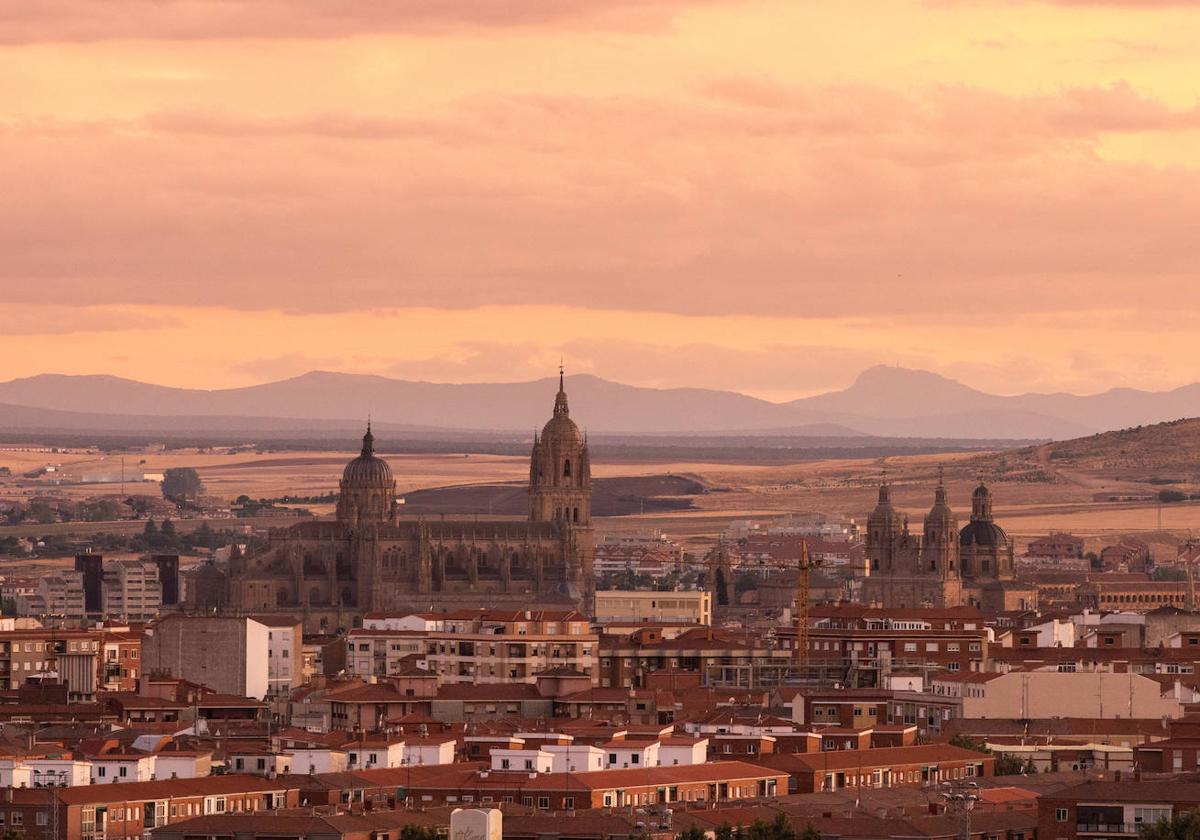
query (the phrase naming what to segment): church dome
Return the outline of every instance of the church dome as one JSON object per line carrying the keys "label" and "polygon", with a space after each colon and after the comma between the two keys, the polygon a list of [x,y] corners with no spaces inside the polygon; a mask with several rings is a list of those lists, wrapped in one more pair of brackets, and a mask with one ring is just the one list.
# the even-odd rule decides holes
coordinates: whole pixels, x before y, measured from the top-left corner
{"label": "church dome", "polygon": [[344,469],[342,481],[345,487],[392,487],[393,477],[388,463],[374,454],[374,439],[369,425],[364,437],[361,454],[349,462]]}
{"label": "church dome", "polygon": [[990,521],[973,520],[962,529],[959,536],[960,545],[964,547],[972,545],[983,547],[1002,547],[1007,546],[1008,542],[1007,534],[1001,527]]}
{"label": "church dome", "polygon": [[573,446],[582,444],[583,438],[582,433],[577,424],[565,414],[556,414],[543,427],[540,439],[545,442],[554,442]]}

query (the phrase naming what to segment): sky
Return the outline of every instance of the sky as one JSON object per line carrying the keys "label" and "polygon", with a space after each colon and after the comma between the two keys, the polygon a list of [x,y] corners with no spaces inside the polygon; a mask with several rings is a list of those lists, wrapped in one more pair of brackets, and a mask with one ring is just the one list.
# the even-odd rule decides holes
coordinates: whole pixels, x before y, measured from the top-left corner
{"label": "sky", "polygon": [[42,0],[0,8],[0,380],[43,373],[104,373],[187,387],[236,387],[322,369],[454,382],[527,380],[567,369],[651,387],[705,386],[781,400],[846,387],[863,368],[882,363],[929,369],[996,393],[1174,387],[1200,379],[1195,359],[1200,219],[1200,2],[1193,0],[397,0]]}

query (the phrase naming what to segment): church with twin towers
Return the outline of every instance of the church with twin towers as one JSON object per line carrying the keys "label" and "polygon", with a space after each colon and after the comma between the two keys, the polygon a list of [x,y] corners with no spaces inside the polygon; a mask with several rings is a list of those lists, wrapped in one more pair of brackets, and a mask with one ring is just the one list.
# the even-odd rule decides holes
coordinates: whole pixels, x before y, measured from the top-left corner
{"label": "church with twin towers", "polygon": [[527,520],[433,520],[401,518],[395,480],[388,462],[377,454],[369,423],[360,454],[345,466],[334,520],[307,521],[271,531],[264,545],[243,556],[231,557],[224,581],[209,581],[208,591],[223,587],[222,608],[235,612],[286,612],[302,616],[305,632],[326,632],[359,626],[367,613],[382,611],[442,611],[483,603],[499,608],[526,609],[544,608],[590,610],[594,587],[590,460],[586,438],[570,415],[562,372],[550,419],[535,436],[530,456]]}

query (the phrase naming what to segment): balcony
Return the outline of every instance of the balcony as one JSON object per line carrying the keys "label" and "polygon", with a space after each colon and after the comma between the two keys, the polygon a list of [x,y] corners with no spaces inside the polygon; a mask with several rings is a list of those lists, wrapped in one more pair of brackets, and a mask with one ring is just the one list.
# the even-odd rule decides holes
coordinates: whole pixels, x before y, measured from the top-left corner
{"label": "balcony", "polygon": [[1126,835],[1137,835],[1147,823],[1077,823],[1076,830],[1077,834]]}

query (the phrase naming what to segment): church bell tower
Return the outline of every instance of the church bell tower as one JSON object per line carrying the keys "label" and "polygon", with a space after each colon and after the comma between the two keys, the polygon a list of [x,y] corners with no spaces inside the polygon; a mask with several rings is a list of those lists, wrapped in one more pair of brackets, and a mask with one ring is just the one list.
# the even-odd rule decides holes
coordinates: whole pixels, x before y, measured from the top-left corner
{"label": "church bell tower", "polygon": [[529,519],[534,522],[555,521],[575,527],[591,527],[591,486],[590,461],[586,439],[575,422],[570,418],[563,372],[560,367],[560,381],[552,416],[539,435],[535,435],[531,458],[529,492]]}

